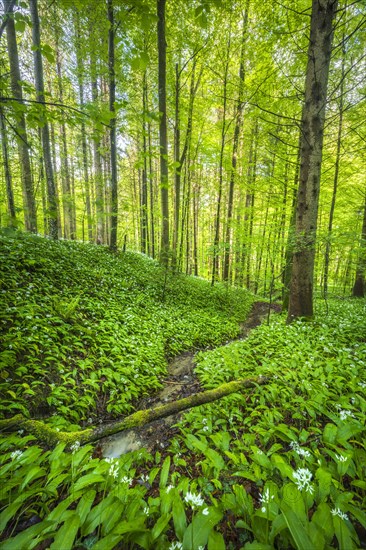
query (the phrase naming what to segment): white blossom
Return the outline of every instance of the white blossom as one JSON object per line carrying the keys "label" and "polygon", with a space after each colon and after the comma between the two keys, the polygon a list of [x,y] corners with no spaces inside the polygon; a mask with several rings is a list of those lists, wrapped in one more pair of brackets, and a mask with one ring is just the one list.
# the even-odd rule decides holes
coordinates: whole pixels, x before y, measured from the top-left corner
{"label": "white blossom", "polygon": [[337,460],[337,461],[342,463],[347,461],[348,459],[348,458],[342,455],[335,454],[337,455],[335,455]]}
{"label": "white blossom", "polygon": [[331,514],[334,516],[337,516],[344,520],[348,520],[348,518],[347,514],[343,513],[339,508],[333,508],[335,509],[331,510]]}
{"label": "white blossom", "polygon": [[78,451],[80,447],[80,443],[81,442],[77,441],[76,440],[74,444],[70,446],[70,448],[72,452],[72,454],[74,454]]}
{"label": "white blossom", "polygon": [[273,501],[274,495],[270,496],[270,493],[268,487],[261,496],[260,494],[259,497],[261,505],[261,510],[264,514],[266,511],[266,507],[265,505],[269,504],[272,499]]}
{"label": "white blossom", "polygon": [[310,482],[312,478],[312,474],[309,469],[303,468],[298,468],[293,474],[293,478],[294,476],[295,483],[299,490],[303,490],[304,489],[309,492],[311,493],[313,492],[313,488],[310,484]]}
{"label": "white blossom", "polygon": [[119,466],[116,464],[112,463],[109,469],[109,475],[111,475],[115,480],[118,476],[119,470]]}
{"label": "white blossom", "polygon": [[348,410],[342,410],[342,408],[339,412],[339,415],[341,420],[345,420],[349,417],[355,418],[352,412]]}
{"label": "white blossom", "polygon": [[168,485],[166,488],[166,492],[168,493],[175,487],[172,485]]}
{"label": "white blossom", "polygon": [[177,541],[170,544],[172,545],[169,546],[169,550],[181,550],[183,548],[183,544],[181,542]]}
{"label": "white blossom", "polygon": [[209,512],[208,508],[205,508],[202,510],[202,514],[206,516],[210,513]]}
{"label": "white blossom", "polygon": [[296,441],[292,441],[290,444],[290,447],[300,456],[305,458],[306,457],[310,457],[311,455],[311,453],[301,447],[300,446]]}
{"label": "white blossom", "polygon": [[23,452],[19,450],[17,450],[11,453],[11,458],[12,460],[16,460],[20,458],[23,454]]}
{"label": "white blossom", "polygon": [[197,507],[201,506],[205,503],[201,496],[190,492],[187,492],[187,493],[184,498],[184,499],[188,505],[189,504],[194,510]]}

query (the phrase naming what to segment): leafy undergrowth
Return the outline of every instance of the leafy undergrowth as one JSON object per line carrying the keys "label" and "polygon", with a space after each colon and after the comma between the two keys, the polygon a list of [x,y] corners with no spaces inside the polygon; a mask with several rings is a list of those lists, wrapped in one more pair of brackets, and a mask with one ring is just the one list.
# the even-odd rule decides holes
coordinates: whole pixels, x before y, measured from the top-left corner
{"label": "leafy undergrowth", "polygon": [[219,285],[212,289],[208,282],[197,278],[166,274],[158,263],[142,255],[129,253],[113,256],[106,248],[67,241],[55,242],[42,238],[19,233],[0,234],[0,338],[2,342],[0,357],[0,415],[10,415],[21,412],[25,415],[52,415],[52,423],[62,429],[67,421],[75,424],[95,422],[97,418],[118,416],[131,412],[135,399],[158,388],[166,372],[167,358],[187,349],[216,345],[238,334],[238,321],[244,320],[252,303],[252,296],[244,291],[234,291]]}
{"label": "leafy undergrowth", "polygon": [[0,440],[0,474],[3,481],[1,497],[0,529],[3,533],[2,549],[115,549],[200,550],[242,549],[257,550],[283,549],[318,550],[336,548],[347,550],[360,548],[365,540],[366,519],[365,508],[366,482],[365,419],[366,401],[366,306],[363,300],[330,302],[328,316],[320,307],[316,322],[286,325],[282,317],[272,318],[270,326],[261,326],[251,332],[248,339],[197,355],[197,370],[202,385],[209,389],[231,379],[257,375],[269,376],[268,384],[193,410],[186,414],[168,448],[149,455],[145,450],[135,451],[115,460],[94,458],[92,446],[79,447],[77,443],[68,451],[62,443],[52,450],[44,450],[26,433],[17,433]]}

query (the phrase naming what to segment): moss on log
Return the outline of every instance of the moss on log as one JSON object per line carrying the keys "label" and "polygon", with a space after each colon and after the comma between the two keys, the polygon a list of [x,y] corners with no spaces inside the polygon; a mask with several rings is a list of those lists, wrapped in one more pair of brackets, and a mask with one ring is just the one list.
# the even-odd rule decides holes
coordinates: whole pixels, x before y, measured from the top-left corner
{"label": "moss on log", "polygon": [[144,426],[156,420],[161,419],[198,406],[212,402],[234,393],[239,393],[244,389],[267,383],[268,378],[262,377],[243,379],[223,384],[213,390],[209,390],[194,394],[188,397],[153,408],[138,411],[123,419],[103,426],[82,430],[75,432],[64,432],[58,431],[41,421],[37,420],[27,419],[20,414],[8,419],[0,420],[0,430],[5,431],[12,431],[22,428],[36,437],[39,441],[51,446],[56,445],[59,441],[64,442],[69,446],[77,441],[81,444],[91,443],[113,434],[127,430]]}

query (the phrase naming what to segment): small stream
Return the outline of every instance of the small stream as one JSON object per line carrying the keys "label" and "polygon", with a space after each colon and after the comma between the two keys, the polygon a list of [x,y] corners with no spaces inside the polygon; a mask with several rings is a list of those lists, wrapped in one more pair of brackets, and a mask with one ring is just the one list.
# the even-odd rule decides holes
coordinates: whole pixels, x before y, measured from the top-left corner
{"label": "small stream", "polygon": [[[115,434],[100,441],[101,449],[103,457],[117,458],[126,453],[137,450],[143,447],[150,451],[154,448],[158,447],[164,448],[167,444],[167,431],[171,430],[172,426],[179,421],[180,412],[164,419],[158,420],[140,428],[136,428]],[[172,359],[168,366],[168,376],[164,382],[164,387],[156,394],[142,399],[137,409],[141,410],[158,406],[193,394],[203,390],[202,389],[194,373],[194,352],[186,352]],[[259,325],[268,315],[270,306],[272,310],[279,311],[278,306],[265,304],[264,302],[255,302],[251,312],[245,322],[241,323],[239,339],[246,339],[251,329]]]}

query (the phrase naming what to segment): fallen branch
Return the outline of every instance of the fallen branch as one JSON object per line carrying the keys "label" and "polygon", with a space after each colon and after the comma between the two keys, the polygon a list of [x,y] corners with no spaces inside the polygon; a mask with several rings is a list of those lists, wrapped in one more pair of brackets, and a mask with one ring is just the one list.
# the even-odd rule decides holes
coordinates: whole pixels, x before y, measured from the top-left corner
{"label": "fallen branch", "polygon": [[223,384],[215,389],[194,394],[188,397],[153,408],[138,411],[120,421],[94,428],[90,428],[76,432],[64,432],[58,431],[41,421],[26,418],[19,414],[9,419],[0,420],[0,430],[13,431],[18,430],[20,427],[35,436],[38,440],[43,442],[50,446],[54,446],[59,442],[66,442],[69,447],[77,441],[81,444],[91,443],[113,434],[134,428],[144,426],[156,420],[161,419],[198,406],[212,402],[231,394],[240,392],[244,389],[262,385],[268,382],[268,378],[262,377],[253,378],[235,381]]}

